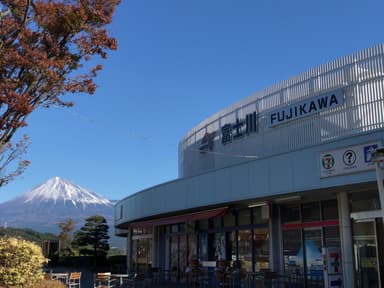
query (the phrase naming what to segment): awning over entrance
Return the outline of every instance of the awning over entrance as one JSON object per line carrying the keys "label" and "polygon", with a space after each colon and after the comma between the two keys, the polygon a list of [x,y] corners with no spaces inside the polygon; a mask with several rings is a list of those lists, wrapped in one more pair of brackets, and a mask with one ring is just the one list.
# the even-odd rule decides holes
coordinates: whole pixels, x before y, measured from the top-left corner
{"label": "awning over entrance", "polygon": [[228,211],[229,207],[224,207],[202,211],[173,216],[142,221],[134,222],[130,223],[130,228],[140,228],[152,226],[158,226],[178,223],[187,222],[211,218],[215,217],[224,216]]}

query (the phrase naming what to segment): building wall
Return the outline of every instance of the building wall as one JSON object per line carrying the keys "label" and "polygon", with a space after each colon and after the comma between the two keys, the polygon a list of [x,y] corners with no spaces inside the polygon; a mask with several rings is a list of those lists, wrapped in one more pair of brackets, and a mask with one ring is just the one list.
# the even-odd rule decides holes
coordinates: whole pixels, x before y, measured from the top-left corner
{"label": "building wall", "polygon": [[369,170],[358,173],[354,173],[324,178],[320,178],[320,154],[325,151],[349,147],[359,144],[375,142],[381,143],[384,138],[384,131],[381,129],[373,133],[364,134],[357,137],[351,137],[324,145],[320,145],[289,153],[285,153],[216,170],[192,177],[180,179],[159,185],[132,195],[118,202],[116,209],[122,212],[122,217],[114,222],[118,225],[152,216],[193,209],[245,200],[256,199],[265,199],[291,193],[325,189],[333,187],[375,181],[375,175],[374,170]]}

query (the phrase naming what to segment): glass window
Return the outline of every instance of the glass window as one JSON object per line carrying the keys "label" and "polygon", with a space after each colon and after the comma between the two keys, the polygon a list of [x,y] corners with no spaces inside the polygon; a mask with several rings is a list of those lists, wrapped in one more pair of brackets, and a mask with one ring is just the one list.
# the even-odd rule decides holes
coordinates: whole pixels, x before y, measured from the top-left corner
{"label": "glass window", "polygon": [[189,251],[188,252],[189,260],[196,259],[198,259],[197,254],[197,239],[196,235],[189,235],[188,238],[188,247]]}
{"label": "glass window", "polygon": [[324,227],[324,243],[325,247],[340,247],[340,240],[339,227],[337,226],[334,226],[330,227]]}
{"label": "glass window", "polygon": [[117,206],[116,213],[116,219],[119,220],[123,218],[123,207],[124,206],[121,205]]}
{"label": "glass window", "polygon": [[360,236],[362,238],[370,238],[374,239],[376,234],[374,224],[372,221],[368,221],[366,222],[353,222],[353,236],[356,238]]}
{"label": "glass window", "polygon": [[238,213],[238,224],[239,226],[244,225],[250,225],[250,210],[248,209],[246,210],[240,210]]}
{"label": "glass window", "polygon": [[350,196],[350,204],[351,212],[358,212],[374,210],[380,210],[380,205],[379,196],[377,192],[378,191],[362,191],[364,192],[360,192],[352,193]]}
{"label": "glass window", "polygon": [[338,219],[338,211],[337,200],[335,199],[330,200],[322,201],[322,208],[323,220],[327,220]]}
{"label": "glass window", "polygon": [[255,271],[258,272],[262,270],[263,269],[269,269],[269,237],[268,228],[255,228],[253,233],[254,233],[254,242],[255,264]]}
{"label": "glass window", "polygon": [[306,203],[302,205],[302,221],[304,222],[319,221],[320,219],[320,202],[315,202],[311,203]]}
{"label": "glass window", "polygon": [[133,243],[133,254],[132,254],[135,259],[133,260],[134,262],[135,270],[140,273],[144,273],[152,263],[152,239],[140,239],[138,240],[134,240]]}
{"label": "glass window", "polygon": [[[179,258],[178,269],[180,274],[180,272],[184,272],[187,265],[188,257],[187,240],[187,236],[185,235],[180,235],[179,238]],[[184,275],[184,273],[181,273],[180,277]],[[183,281],[186,279],[180,279]]]}
{"label": "glass window", "polygon": [[152,234],[152,228],[143,228],[142,231],[143,234]]}
{"label": "glass window", "polygon": [[297,203],[297,205],[287,205],[281,206],[281,217],[282,223],[299,222],[300,220],[300,207]]}
{"label": "glass window", "polygon": [[206,233],[201,233],[203,234],[199,234],[199,257],[201,261],[207,261],[208,259],[208,234]]}
{"label": "glass window", "polygon": [[223,233],[214,233],[213,238],[214,236],[214,243],[213,247],[214,251],[214,259],[219,260],[226,260],[226,241],[225,234]]}
{"label": "glass window", "polygon": [[252,209],[253,223],[258,223],[262,217],[261,208],[262,207],[255,207],[253,208]]}
{"label": "glass window", "polygon": [[226,252],[227,261],[232,261],[236,260],[236,242],[235,231],[231,231],[226,233],[226,239],[227,243]]}
{"label": "glass window", "polygon": [[382,273],[381,268],[378,264],[379,257],[383,254],[378,255],[378,251],[375,229],[375,221],[367,221],[365,222],[353,222],[353,240],[355,256],[355,271],[356,275],[357,283],[356,287],[360,288],[371,287],[373,288],[380,287],[379,280]]}
{"label": "glass window", "polygon": [[[179,265],[179,256],[178,252],[179,248],[179,240],[178,236],[173,236],[170,238],[171,244],[170,242],[171,247],[170,260],[170,268],[172,272],[177,272]],[[176,280],[177,274],[175,273],[171,273],[172,282]]]}
{"label": "glass window", "polygon": [[246,269],[248,271],[252,271],[252,235],[251,230],[239,230],[238,233],[238,259],[241,263],[241,267]]}
{"label": "glass window", "polygon": [[178,224],[174,224],[172,225],[171,226],[171,233],[175,233],[179,232],[179,225]]}
{"label": "glass window", "polygon": [[252,209],[253,217],[253,224],[262,223],[266,222],[269,217],[269,209],[268,205],[263,205],[265,206],[255,207]]}
{"label": "glass window", "polygon": [[289,274],[301,274],[304,272],[303,257],[303,253],[301,245],[301,230],[297,229],[293,230],[287,230],[283,231],[283,246],[284,268],[285,272]]}
{"label": "glass window", "polygon": [[214,219],[213,217],[212,226],[213,224],[212,228],[221,228],[222,226],[221,217],[215,217]]}
{"label": "glass window", "polygon": [[132,233],[133,231],[133,235],[139,235],[143,234],[142,228],[133,228]]}
{"label": "glass window", "polygon": [[195,231],[195,222],[186,222],[185,224],[187,234],[188,233],[194,233]]}
{"label": "glass window", "polygon": [[[305,272],[312,282],[319,280],[323,277],[323,270],[324,272],[322,253],[322,233],[321,229],[309,229],[303,231],[303,236],[304,240],[303,244],[305,253],[304,252],[305,262]],[[323,282],[323,280],[320,281]]]}
{"label": "glass window", "polygon": [[236,225],[235,220],[235,216],[231,213],[226,214],[223,218],[224,222],[224,227],[232,227]]}
{"label": "glass window", "polygon": [[199,229],[202,230],[207,230],[208,228],[208,219],[203,219],[205,220],[200,220],[199,223]]}
{"label": "glass window", "polygon": [[138,270],[137,256],[138,254],[138,242],[137,240],[133,240],[132,243],[132,261],[133,271],[137,272]]}
{"label": "glass window", "polygon": [[152,234],[152,228],[134,228],[133,231],[133,235],[143,235]]}

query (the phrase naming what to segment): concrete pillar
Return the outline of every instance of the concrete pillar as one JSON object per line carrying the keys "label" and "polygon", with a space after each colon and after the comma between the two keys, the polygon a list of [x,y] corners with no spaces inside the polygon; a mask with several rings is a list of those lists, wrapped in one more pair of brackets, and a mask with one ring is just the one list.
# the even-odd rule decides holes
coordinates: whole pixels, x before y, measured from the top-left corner
{"label": "concrete pillar", "polygon": [[133,273],[132,264],[132,228],[128,228],[126,248],[127,254],[126,265],[127,263],[127,272],[128,274]]}
{"label": "concrete pillar", "polygon": [[353,249],[352,228],[350,216],[348,196],[348,192],[342,192],[337,195],[339,215],[339,225],[340,231],[341,249],[342,261],[343,277],[344,287],[352,288],[355,287],[354,259],[353,257],[354,253]]}
{"label": "concrete pillar", "polygon": [[270,267],[271,271],[274,271],[279,273],[283,273],[283,265],[282,261],[283,257],[281,241],[281,226],[280,221],[279,206],[271,204],[270,211],[269,231],[270,235],[269,240],[269,255]]}
{"label": "concrete pillar", "polygon": [[160,227],[154,226],[152,230],[152,267],[159,267],[159,228]]}

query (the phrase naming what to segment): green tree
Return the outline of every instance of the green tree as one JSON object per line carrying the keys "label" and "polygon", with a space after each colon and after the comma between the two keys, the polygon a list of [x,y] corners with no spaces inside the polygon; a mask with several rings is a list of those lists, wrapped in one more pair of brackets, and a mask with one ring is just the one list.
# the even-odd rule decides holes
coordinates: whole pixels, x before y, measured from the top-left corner
{"label": "green tree", "polygon": [[95,259],[101,257],[105,258],[107,254],[109,249],[109,245],[108,241],[110,237],[108,236],[109,227],[106,220],[103,216],[99,215],[95,215],[89,217],[85,219],[85,224],[80,230],[76,232],[74,237],[73,246],[78,247],[80,254],[85,255],[89,255],[94,256]]}
{"label": "green tree", "polygon": [[30,242],[33,242],[39,245],[46,240],[56,240],[58,239],[57,235],[55,235],[51,233],[44,233],[38,232],[28,228],[16,228],[8,227],[6,228],[0,227],[0,238],[10,237],[17,238],[21,238]]}
{"label": "green tree", "polygon": [[75,226],[75,222],[73,219],[69,218],[62,222],[58,223],[58,225],[61,230],[60,235],[59,233],[60,247],[61,253],[64,255],[71,255],[72,253],[72,249],[71,245],[72,239],[72,231],[74,230]]}
{"label": "green tree", "polygon": [[0,238],[0,286],[4,285],[8,287],[12,286],[33,287],[33,283],[43,279],[42,266],[49,261],[43,256],[43,255],[40,247],[34,243],[21,239],[9,237]]}

